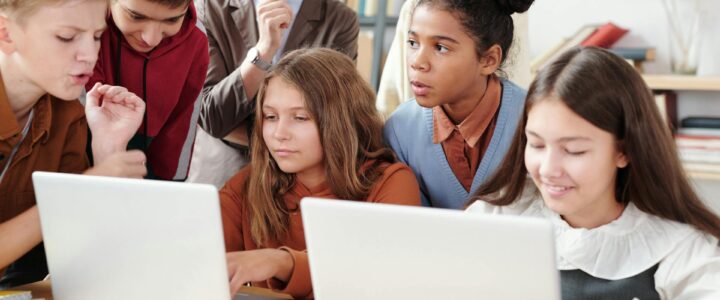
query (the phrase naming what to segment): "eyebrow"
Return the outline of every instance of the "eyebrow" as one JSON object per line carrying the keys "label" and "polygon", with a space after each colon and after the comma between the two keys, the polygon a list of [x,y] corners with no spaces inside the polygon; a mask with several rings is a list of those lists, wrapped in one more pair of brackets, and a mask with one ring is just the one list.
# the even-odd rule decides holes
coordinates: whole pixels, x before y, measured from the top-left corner
{"label": "eyebrow", "polygon": [[[577,136],[573,136],[569,137],[563,137],[557,140],[558,142],[562,142],[581,141],[591,141],[591,139],[587,137]],[[534,136],[541,139],[540,135],[530,130],[525,130],[526,134]]]}
{"label": "eyebrow", "polygon": [[92,31],[96,32],[101,31],[105,31],[107,28],[107,24],[106,24],[101,27],[101,28],[93,30],[91,30],[70,25],[61,25],[61,27],[77,31],[81,32],[88,31]]}
{"label": "eyebrow", "polygon": [[[297,107],[292,107],[287,110],[291,110],[294,111],[301,110],[307,110],[306,107],[302,106],[295,106]],[[275,109],[276,111],[276,108],[272,106],[264,104],[262,107],[264,109]]]}
{"label": "eyebrow", "polygon": [[[459,42],[451,37],[439,35],[434,35],[429,37],[432,39],[438,41],[448,41],[455,44],[459,44]],[[411,35],[417,35],[416,31],[410,30],[408,32],[409,37]]]}
{"label": "eyebrow", "polygon": [[[152,20],[156,20],[156,19],[146,16],[138,12],[126,7],[123,7],[123,9],[132,14],[138,17],[139,17]],[[187,14],[187,8],[182,14],[164,19],[159,21],[170,21],[181,18],[182,17]]]}

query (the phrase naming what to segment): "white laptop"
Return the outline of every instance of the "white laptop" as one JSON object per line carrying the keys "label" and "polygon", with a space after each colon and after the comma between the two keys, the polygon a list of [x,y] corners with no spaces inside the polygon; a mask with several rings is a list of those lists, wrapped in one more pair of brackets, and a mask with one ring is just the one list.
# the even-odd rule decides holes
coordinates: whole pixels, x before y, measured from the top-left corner
{"label": "white laptop", "polygon": [[213,186],[194,184],[35,172],[33,179],[40,216],[54,299],[59,300],[109,299],[230,299],[226,260],[217,190]]}
{"label": "white laptop", "polygon": [[543,219],[512,216],[485,215],[440,209],[322,199],[306,198],[300,201],[315,297],[320,300],[336,299],[560,299],[559,274],[555,267],[554,240],[551,224]]}

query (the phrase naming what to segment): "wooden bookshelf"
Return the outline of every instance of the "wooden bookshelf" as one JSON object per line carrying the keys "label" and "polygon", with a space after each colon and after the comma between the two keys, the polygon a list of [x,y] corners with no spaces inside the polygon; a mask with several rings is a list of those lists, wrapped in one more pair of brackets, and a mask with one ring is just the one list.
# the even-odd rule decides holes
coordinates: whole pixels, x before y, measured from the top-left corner
{"label": "wooden bookshelf", "polygon": [[715,173],[695,172],[688,172],[687,174],[689,178],[696,180],[715,181],[720,181],[720,174]]}
{"label": "wooden bookshelf", "polygon": [[647,74],[643,76],[650,89],[657,90],[700,91],[720,91],[720,76],[706,76],[672,75],[649,75]]}

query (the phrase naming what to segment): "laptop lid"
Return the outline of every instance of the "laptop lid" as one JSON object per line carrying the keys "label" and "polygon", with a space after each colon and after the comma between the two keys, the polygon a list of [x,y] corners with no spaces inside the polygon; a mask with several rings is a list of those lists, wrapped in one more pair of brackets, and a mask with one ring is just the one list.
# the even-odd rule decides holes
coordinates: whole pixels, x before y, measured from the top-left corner
{"label": "laptop lid", "polygon": [[217,189],[209,185],[50,173],[34,172],[33,179],[54,296],[56,300],[111,299],[230,299],[224,244]]}
{"label": "laptop lid", "polygon": [[560,299],[559,273],[556,269],[552,227],[548,221],[537,218],[473,214],[450,210],[322,199],[304,198],[301,207],[315,297],[320,300],[327,299]]}

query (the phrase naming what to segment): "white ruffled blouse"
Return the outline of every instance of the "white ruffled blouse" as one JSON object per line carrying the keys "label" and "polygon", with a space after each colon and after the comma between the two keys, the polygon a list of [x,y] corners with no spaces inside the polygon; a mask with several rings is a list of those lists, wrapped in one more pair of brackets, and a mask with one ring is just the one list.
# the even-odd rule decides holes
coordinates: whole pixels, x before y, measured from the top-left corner
{"label": "white ruffled blouse", "polygon": [[639,210],[634,204],[630,203],[619,218],[608,224],[593,229],[575,228],[571,227],[557,214],[545,206],[540,195],[529,196],[527,192],[523,198],[508,206],[495,206],[479,200],[468,207],[467,211],[496,214],[507,214],[547,218],[554,225],[556,245],[556,262],[559,270],[580,270],[594,277],[609,280],[617,280],[632,277],[660,264],[654,276],[656,290],[662,299],[720,299],[720,245],[717,239],[688,225],[654,216]]}

